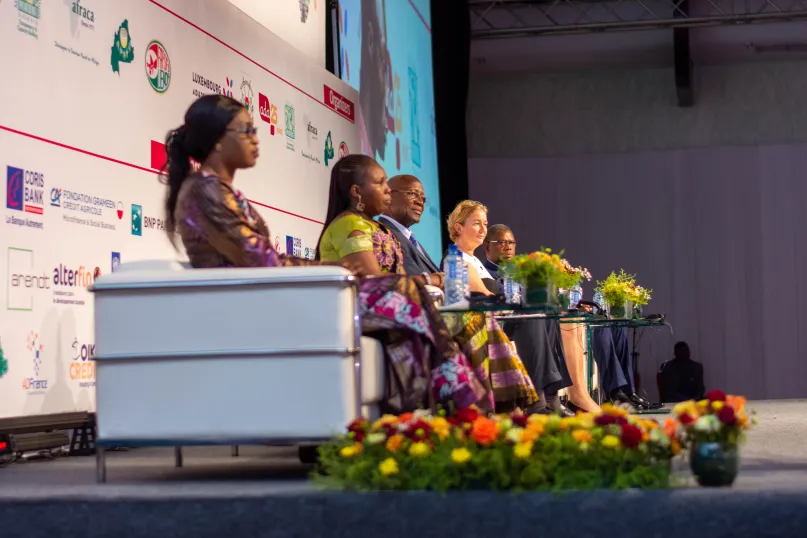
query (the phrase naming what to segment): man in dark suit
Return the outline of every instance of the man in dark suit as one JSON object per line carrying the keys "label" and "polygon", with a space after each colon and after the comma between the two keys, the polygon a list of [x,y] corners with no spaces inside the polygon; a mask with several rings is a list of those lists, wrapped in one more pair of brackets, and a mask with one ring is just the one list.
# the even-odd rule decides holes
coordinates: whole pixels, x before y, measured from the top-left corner
{"label": "man in dark suit", "polygon": [[511,229],[505,225],[501,224],[495,224],[490,226],[484,243],[486,258],[482,263],[494,278],[499,278],[499,265],[502,261],[510,258],[515,255],[516,242]]}
{"label": "man in dark suit", "polygon": [[422,183],[413,175],[398,175],[388,179],[388,184],[392,192],[392,202],[385,214],[380,216],[378,220],[388,228],[396,236],[404,252],[404,267],[407,275],[435,274],[440,273],[440,269],[417,240],[409,227],[419,223],[426,203],[426,199]]}
{"label": "man in dark suit", "polygon": [[690,348],[686,342],[681,341],[676,343],[674,347],[674,359],[664,362],[658,373],[658,382],[659,390],[662,400],[666,402],[679,402],[692,399],[697,400],[703,399],[705,391],[703,368],[702,364],[691,359]]}

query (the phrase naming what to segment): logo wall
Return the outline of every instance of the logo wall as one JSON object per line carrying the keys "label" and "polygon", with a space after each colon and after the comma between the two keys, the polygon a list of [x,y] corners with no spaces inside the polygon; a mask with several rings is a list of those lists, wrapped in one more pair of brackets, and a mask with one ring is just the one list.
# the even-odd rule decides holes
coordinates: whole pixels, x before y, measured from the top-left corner
{"label": "logo wall", "polygon": [[147,46],[145,58],[145,66],[147,78],[149,83],[154,90],[159,93],[163,93],[167,91],[169,87],[171,79],[171,63],[167,52],[164,46],[158,40],[153,40]]}

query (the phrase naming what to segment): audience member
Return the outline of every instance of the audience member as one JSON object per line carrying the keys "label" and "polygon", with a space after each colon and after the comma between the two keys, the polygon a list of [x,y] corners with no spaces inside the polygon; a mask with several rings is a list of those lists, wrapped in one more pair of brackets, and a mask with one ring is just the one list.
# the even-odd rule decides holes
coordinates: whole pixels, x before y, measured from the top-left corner
{"label": "audience member", "polygon": [[686,342],[680,341],[674,345],[674,358],[661,365],[657,378],[660,396],[663,402],[679,402],[692,399],[699,400],[704,398],[705,390],[703,370],[702,364],[691,359],[690,348]]}

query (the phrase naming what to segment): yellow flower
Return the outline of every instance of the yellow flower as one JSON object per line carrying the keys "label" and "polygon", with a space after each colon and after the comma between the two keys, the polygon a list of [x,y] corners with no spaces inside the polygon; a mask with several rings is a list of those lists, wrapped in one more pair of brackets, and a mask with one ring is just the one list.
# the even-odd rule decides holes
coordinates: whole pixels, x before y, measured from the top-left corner
{"label": "yellow flower", "polygon": [[681,446],[680,441],[676,439],[672,439],[671,442],[671,449],[674,455],[678,455],[679,454],[681,450]]}
{"label": "yellow flower", "polygon": [[573,429],[579,426],[579,420],[575,417],[567,417],[560,420],[558,425],[558,429],[562,431],[569,429]]}
{"label": "yellow flower", "polygon": [[345,458],[350,458],[356,456],[362,452],[362,446],[359,442],[349,446],[343,447],[340,451],[340,455]]}
{"label": "yellow flower", "polygon": [[405,439],[403,435],[399,434],[395,434],[387,440],[386,445],[385,444],[387,450],[394,453],[398,450]]}
{"label": "yellow flower", "polygon": [[431,426],[434,432],[440,440],[444,440],[448,438],[450,434],[451,429],[451,425],[445,418],[441,417],[434,417],[431,422]]}
{"label": "yellow flower", "polygon": [[515,427],[508,430],[505,435],[506,439],[511,442],[515,444],[522,440],[522,436],[524,429],[519,427]]}
{"label": "yellow flower", "polygon": [[459,464],[463,464],[470,460],[472,455],[470,451],[466,448],[462,447],[460,448],[452,449],[451,456],[452,461]]}
{"label": "yellow flower", "polygon": [[712,409],[716,412],[720,411],[725,405],[725,402],[721,401],[716,401],[712,402]]}
{"label": "yellow flower", "polygon": [[605,403],[601,406],[604,413],[615,416],[627,417],[629,414],[627,410],[620,407],[615,406],[610,403]]}
{"label": "yellow flower", "polygon": [[386,414],[381,417],[372,423],[371,430],[375,431],[376,430],[381,429],[382,426],[389,424],[394,425],[398,423],[398,417],[390,414]]}
{"label": "yellow flower", "polygon": [[513,451],[516,458],[521,459],[526,459],[530,457],[532,450],[533,442],[522,442],[514,445]]}
{"label": "yellow flower", "polygon": [[382,461],[379,465],[379,470],[384,476],[388,476],[399,473],[399,468],[397,462],[394,458],[390,457]]}
{"label": "yellow flower", "polygon": [[705,413],[708,408],[710,403],[709,400],[703,399],[704,400],[700,400],[697,404],[697,408],[700,414],[701,414]]}
{"label": "yellow flower", "polygon": [[642,421],[642,425],[648,430],[650,430],[659,429],[660,427],[657,421],[650,419]]}
{"label": "yellow flower", "polygon": [[592,436],[590,432],[586,430],[576,430],[571,433],[573,439],[579,443],[583,444],[591,442]]}
{"label": "yellow flower", "polygon": [[687,414],[693,418],[697,418],[703,413],[699,410],[698,405],[693,400],[678,403],[673,409],[673,413],[678,417]]}
{"label": "yellow flower", "polygon": [[581,428],[587,429],[589,430],[595,428],[595,421],[594,423],[595,418],[594,414],[590,413],[581,413],[577,415],[577,417]]}
{"label": "yellow flower", "polygon": [[604,447],[613,449],[620,446],[620,439],[613,435],[606,435],[601,442]]}
{"label": "yellow flower", "polygon": [[420,441],[412,444],[409,450],[409,455],[413,457],[425,457],[430,452],[430,448],[428,444],[424,442]]}
{"label": "yellow flower", "polygon": [[542,426],[549,422],[550,415],[533,414],[528,417],[527,421],[528,423],[528,427],[532,427],[533,425]]}
{"label": "yellow flower", "polygon": [[373,445],[384,443],[386,439],[386,434],[381,432],[374,432],[376,433],[371,433],[367,435],[366,440],[367,443]]}
{"label": "yellow flower", "polygon": [[519,442],[534,442],[543,432],[543,427],[539,425],[531,425],[520,432]]}

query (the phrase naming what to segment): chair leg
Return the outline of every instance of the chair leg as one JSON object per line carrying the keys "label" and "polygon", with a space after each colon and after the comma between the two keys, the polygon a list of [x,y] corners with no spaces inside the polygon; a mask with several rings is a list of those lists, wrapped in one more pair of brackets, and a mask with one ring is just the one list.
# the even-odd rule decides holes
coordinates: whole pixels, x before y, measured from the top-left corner
{"label": "chair leg", "polygon": [[183,460],[182,447],[175,447],[175,467],[179,468],[183,467]]}
{"label": "chair leg", "polygon": [[238,445],[234,445],[232,446],[231,447],[231,457],[238,457],[239,455],[239,447]]}
{"label": "chair leg", "polygon": [[96,479],[97,483],[106,483],[106,456],[105,449],[102,447],[96,446]]}

